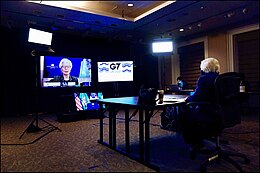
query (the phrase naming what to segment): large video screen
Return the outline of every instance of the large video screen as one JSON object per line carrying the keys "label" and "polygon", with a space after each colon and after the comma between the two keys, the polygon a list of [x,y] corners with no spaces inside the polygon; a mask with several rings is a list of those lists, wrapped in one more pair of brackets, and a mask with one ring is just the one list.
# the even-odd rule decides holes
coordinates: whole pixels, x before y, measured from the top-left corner
{"label": "large video screen", "polygon": [[133,81],[133,61],[114,61],[112,62],[98,62],[98,82],[109,82],[126,81]]}
{"label": "large video screen", "polygon": [[64,87],[91,86],[91,59],[84,58],[80,57],[76,57],[54,56],[40,56],[40,74],[41,86],[44,87]]}
{"label": "large video screen", "polygon": [[[77,111],[90,110],[98,110],[99,108],[99,104],[94,102],[90,102],[92,101],[90,100],[103,99],[103,95],[102,92],[89,92],[87,93],[74,93],[75,103]],[[104,105],[103,106],[104,108]]]}

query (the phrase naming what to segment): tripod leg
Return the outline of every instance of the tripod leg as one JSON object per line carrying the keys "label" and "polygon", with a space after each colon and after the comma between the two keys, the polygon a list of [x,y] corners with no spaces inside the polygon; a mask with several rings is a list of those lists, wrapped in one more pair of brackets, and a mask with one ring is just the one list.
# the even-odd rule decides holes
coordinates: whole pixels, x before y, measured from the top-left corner
{"label": "tripod leg", "polygon": [[[48,125],[53,127],[53,130],[57,130],[56,129],[60,131],[62,130],[57,127],[51,124],[45,120],[38,117],[37,113],[35,117],[33,120],[25,130],[19,138],[20,140],[22,137],[25,133],[25,132],[30,133],[39,132],[37,131],[42,131],[42,127],[41,129],[38,125],[39,120],[40,120],[48,124]],[[34,121],[36,124],[37,125],[34,125]]]}
{"label": "tripod leg", "polygon": [[19,138],[20,140],[25,133],[30,127],[35,126],[32,124],[36,121],[35,117],[33,120],[29,125],[24,131]]}
{"label": "tripod leg", "polygon": [[58,130],[61,131],[61,129],[60,129],[56,126],[55,126],[52,124],[51,124],[45,120],[40,118],[37,118],[43,121],[49,125],[53,127],[53,128]]}

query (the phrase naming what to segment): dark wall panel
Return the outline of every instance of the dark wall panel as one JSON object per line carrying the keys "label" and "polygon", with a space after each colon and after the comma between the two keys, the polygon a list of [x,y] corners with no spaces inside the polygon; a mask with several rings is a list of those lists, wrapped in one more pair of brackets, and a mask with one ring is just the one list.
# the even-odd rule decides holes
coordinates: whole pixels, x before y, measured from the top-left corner
{"label": "dark wall panel", "polygon": [[236,35],[235,37],[238,62],[239,69],[238,70],[239,72],[244,74],[245,75],[245,79],[249,82],[249,86],[246,88],[246,92],[247,91],[259,92],[259,45],[259,30],[255,30],[255,31],[248,32],[241,34]]}
{"label": "dark wall panel", "polygon": [[180,74],[183,78],[184,80],[188,82],[189,86],[189,88],[195,88],[197,80],[200,75],[200,64],[201,62],[204,58],[204,43],[202,42],[200,43],[192,44],[187,46],[181,47],[178,50],[179,55],[180,59]]}

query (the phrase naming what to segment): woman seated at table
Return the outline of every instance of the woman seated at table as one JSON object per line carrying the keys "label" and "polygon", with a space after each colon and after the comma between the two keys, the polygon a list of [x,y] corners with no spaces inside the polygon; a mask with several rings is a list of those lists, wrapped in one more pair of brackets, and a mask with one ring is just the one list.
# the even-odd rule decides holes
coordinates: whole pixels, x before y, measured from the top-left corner
{"label": "woman seated at table", "polygon": [[[180,112],[180,119],[181,131],[184,139],[187,144],[191,144],[191,147],[202,144],[203,138],[200,133],[199,124],[203,123],[215,125],[218,120],[214,113],[214,108],[209,106],[203,107],[197,106],[196,108],[188,112],[184,110]],[[186,102],[207,102],[214,103],[215,96],[214,85],[215,80],[218,76],[220,67],[218,60],[214,58],[207,58],[201,62],[200,69],[201,67],[201,75],[198,79],[196,84],[196,88],[194,94],[190,96],[186,99]]]}

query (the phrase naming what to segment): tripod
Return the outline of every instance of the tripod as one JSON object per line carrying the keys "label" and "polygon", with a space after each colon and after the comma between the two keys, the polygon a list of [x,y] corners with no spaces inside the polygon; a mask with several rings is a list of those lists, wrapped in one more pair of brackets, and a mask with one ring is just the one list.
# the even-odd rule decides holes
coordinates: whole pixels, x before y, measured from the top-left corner
{"label": "tripod", "polygon": [[[36,107],[35,105],[36,109],[35,118],[33,120],[29,125],[24,131],[19,138],[20,140],[22,137],[25,133],[25,132],[29,133],[33,133],[41,131],[45,128],[47,127],[51,127],[51,131],[56,130],[62,131],[59,128],[40,118],[39,119],[38,110],[38,80],[37,81],[38,76],[37,59],[38,59],[36,55],[35,52],[35,50],[31,51],[35,53],[33,53],[30,54],[34,57],[35,57],[35,64],[36,74],[35,72],[36,76],[35,77],[36,81],[35,84],[36,82],[35,95],[35,99]],[[40,128],[39,125],[39,120],[40,120],[48,124],[47,126]]]}
{"label": "tripod", "polygon": [[[50,126],[51,128],[52,126],[51,131],[56,130],[57,130],[61,131],[62,130],[57,127],[51,124],[45,120],[40,118],[39,117],[37,111],[35,114],[35,118],[33,120],[29,125],[24,131],[19,138],[20,140],[22,137],[25,133],[25,132],[29,133],[33,133],[41,131],[45,128]],[[48,125],[41,128],[39,126],[39,120],[40,120],[48,124]],[[34,124],[35,122],[35,126]]]}

